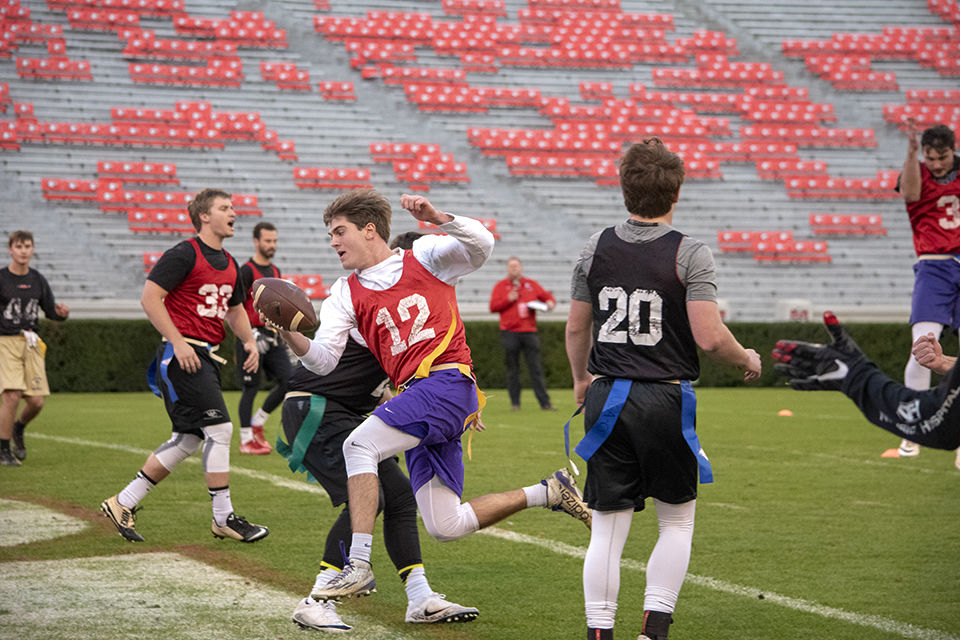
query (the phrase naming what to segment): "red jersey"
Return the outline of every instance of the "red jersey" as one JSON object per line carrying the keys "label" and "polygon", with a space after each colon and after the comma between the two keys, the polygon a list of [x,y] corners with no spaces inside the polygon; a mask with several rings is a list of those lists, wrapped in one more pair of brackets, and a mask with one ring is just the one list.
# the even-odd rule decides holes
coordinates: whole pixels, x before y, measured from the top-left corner
{"label": "red jersey", "polygon": [[[500,314],[500,329],[505,331],[522,332],[536,332],[536,311],[527,307],[527,303],[532,301],[555,302],[554,296],[534,280],[521,277],[516,284],[510,279],[506,278],[495,284],[491,294],[489,308],[491,312]],[[514,302],[509,300],[508,295],[513,289],[517,289],[518,297]]]}
{"label": "red jersey", "polygon": [[236,265],[230,254],[223,250],[228,259],[228,267],[223,270],[216,270],[202,254],[195,237],[187,240],[194,248],[196,255],[195,265],[187,277],[169,292],[164,299],[164,304],[176,328],[184,336],[208,342],[212,345],[219,344],[225,336],[223,322],[238,276]]}
{"label": "red jersey", "polygon": [[905,204],[913,232],[914,245],[917,255],[928,254],[960,254],[960,177],[942,185],[934,178],[925,165],[921,164],[921,195],[919,200]]}
{"label": "red jersey", "polygon": [[403,253],[403,269],[399,281],[390,288],[380,291],[369,289],[361,285],[355,273],[350,275],[347,280],[357,321],[358,330],[392,382],[397,385],[405,382],[417,373],[422,363],[426,366],[449,363],[472,365],[471,354],[465,338],[464,326],[459,314],[454,287],[445,283],[432,274],[408,250]]}
{"label": "red jersey", "polygon": [[[280,270],[273,264],[265,266],[258,265],[250,258],[241,268],[241,273],[245,268],[249,270],[253,278],[247,288],[246,295],[243,305],[250,321],[251,327],[261,327],[265,325],[260,319],[259,313],[254,310],[253,305],[253,284],[257,280],[263,277],[268,277],[279,278],[281,274]],[[268,276],[263,274],[263,270],[269,270],[272,274]]]}

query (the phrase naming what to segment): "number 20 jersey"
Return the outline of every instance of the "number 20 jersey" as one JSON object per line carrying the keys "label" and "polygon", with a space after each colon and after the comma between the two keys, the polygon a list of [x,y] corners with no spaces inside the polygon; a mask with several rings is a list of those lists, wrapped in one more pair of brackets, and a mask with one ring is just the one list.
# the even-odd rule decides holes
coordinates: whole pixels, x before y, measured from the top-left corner
{"label": "number 20 jersey", "polygon": [[621,240],[612,227],[604,230],[599,237],[587,279],[593,310],[593,344],[587,368],[592,373],[609,377],[651,381],[666,380],[692,380],[699,377],[699,361],[686,310],[686,287],[677,276],[677,252],[684,235],[675,229],[650,242],[636,243]]}
{"label": "number 20 jersey", "polygon": [[410,379],[424,360],[432,356],[431,364],[460,363],[472,366],[471,354],[466,342],[464,327],[458,311],[455,289],[432,274],[408,250],[403,253],[403,271],[397,283],[384,290],[372,290],[361,285],[355,273],[347,278],[356,317],[358,330],[370,349],[394,384],[398,385]]}
{"label": "number 20 jersey", "polygon": [[212,345],[220,344],[225,336],[223,322],[229,303],[238,280],[238,269],[232,257],[224,249],[228,262],[227,269],[219,270],[211,265],[204,256],[195,238],[185,241],[193,246],[196,254],[196,261],[192,271],[163,299],[166,309],[178,331],[184,336],[208,342]]}

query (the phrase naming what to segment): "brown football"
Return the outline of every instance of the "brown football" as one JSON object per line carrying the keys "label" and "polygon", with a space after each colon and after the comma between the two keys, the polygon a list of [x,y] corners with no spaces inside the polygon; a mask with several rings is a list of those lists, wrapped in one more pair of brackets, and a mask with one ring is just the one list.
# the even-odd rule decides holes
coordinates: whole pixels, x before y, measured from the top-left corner
{"label": "brown football", "polygon": [[291,282],[280,278],[261,278],[255,280],[252,288],[254,308],[275,324],[290,331],[308,331],[314,329],[317,325],[317,319],[313,305],[304,291]]}

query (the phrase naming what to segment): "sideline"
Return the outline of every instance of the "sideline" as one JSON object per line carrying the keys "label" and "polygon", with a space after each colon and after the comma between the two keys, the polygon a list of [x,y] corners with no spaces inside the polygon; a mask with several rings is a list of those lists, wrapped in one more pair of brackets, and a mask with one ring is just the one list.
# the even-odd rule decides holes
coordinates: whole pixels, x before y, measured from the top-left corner
{"label": "sideline", "polygon": [[[874,629],[914,640],[960,640],[960,637],[939,630],[924,628],[880,616],[852,613],[845,610],[752,587],[688,573],[684,584],[692,584],[729,594],[743,596],[756,602],[761,594],[764,601],[798,611]],[[560,542],[508,531],[492,527],[476,532],[482,535],[488,535],[512,542],[537,546],[557,554],[577,558],[584,558],[587,548],[573,546]],[[320,487],[302,481],[296,482],[268,473],[249,470],[231,466],[231,472],[268,482],[278,487],[327,495]],[[146,456],[151,451],[128,446],[31,432],[31,437],[76,445],[111,449]],[[646,571],[645,563],[625,558],[620,564],[623,569],[635,571]],[[189,462],[198,463],[197,458],[187,458]]]}

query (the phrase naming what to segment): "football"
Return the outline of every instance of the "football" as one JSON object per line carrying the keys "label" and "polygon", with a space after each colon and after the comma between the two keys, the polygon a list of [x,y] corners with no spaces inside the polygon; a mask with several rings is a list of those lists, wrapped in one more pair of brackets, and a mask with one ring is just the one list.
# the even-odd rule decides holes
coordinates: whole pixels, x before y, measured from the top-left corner
{"label": "football", "polygon": [[308,331],[314,329],[317,325],[317,319],[313,305],[304,291],[291,282],[280,278],[261,278],[254,281],[252,288],[254,308],[273,323],[284,329],[291,331]]}

